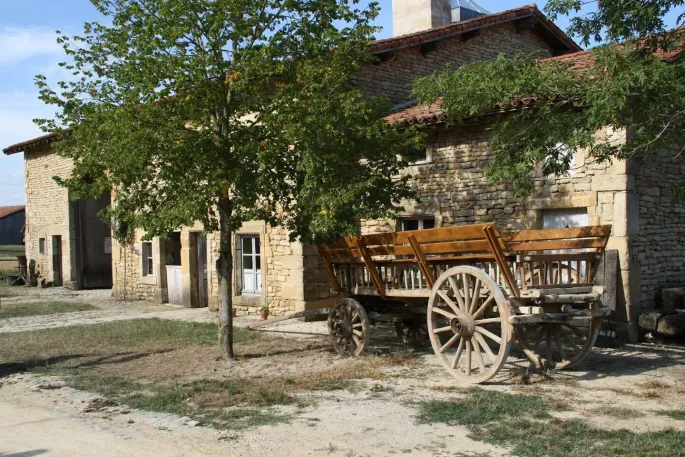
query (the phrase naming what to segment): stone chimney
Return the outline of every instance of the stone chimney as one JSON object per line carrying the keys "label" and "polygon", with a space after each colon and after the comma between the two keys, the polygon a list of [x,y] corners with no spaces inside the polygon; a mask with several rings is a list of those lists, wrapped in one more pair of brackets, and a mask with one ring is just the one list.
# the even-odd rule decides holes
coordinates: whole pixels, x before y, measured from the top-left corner
{"label": "stone chimney", "polygon": [[451,23],[451,0],[392,0],[393,20],[393,36],[398,36],[426,30]]}
{"label": "stone chimney", "polygon": [[399,36],[427,30],[454,22],[464,21],[485,14],[489,14],[487,10],[473,0],[392,0],[393,16],[393,36]]}

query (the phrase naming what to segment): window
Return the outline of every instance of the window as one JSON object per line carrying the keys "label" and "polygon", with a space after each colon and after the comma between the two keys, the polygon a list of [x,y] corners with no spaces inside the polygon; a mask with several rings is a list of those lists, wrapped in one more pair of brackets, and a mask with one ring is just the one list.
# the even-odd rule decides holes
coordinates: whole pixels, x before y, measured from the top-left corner
{"label": "window", "polygon": [[409,159],[411,165],[416,165],[425,164],[431,161],[431,149],[429,145],[426,145],[423,149],[419,151]]}
{"label": "window", "polygon": [[260,240],[258,236],[250,235],[240,237],[241,254],[240,255],[242,278],[242,293],[248,293],[257,294],[261,293],[262,285],[260,251]]}
{"label": "window", "polygon": [[409,231],[418,230],[431,229],[435,228],[435,217],[426,217],[424,218],[419,218],[403,219],[399,221],[399,227],[400,231]]}
{"label": "window", "polygon": [[563,209],[546,210],[542,212],[542,228],[545,229],[564,228],[569,227],[582,227],[588,225],[588,213],[587,208],[569,208]]}
{"label": "window", "polygon": [[154,268],[152,251],[152,242],[143,242],[141,251],[142,273],[143,276],[154,276]]}
{"label": "window", "polygon": [[573,175],[577,173],[576,155],[576,151],[575,151],[562,143],[555,144],[555,149],[558,156],[557,160],[547,161],[544,167],[545,175],[550,176],[557,175],[558,169],[556,162],[568,163],[568,168],[567,175]]}
{"label": "window", "polygon": [[45,238],[40,238],[39,241],[39,254],[44,255],[45,255],[46,251],[46,249]]}

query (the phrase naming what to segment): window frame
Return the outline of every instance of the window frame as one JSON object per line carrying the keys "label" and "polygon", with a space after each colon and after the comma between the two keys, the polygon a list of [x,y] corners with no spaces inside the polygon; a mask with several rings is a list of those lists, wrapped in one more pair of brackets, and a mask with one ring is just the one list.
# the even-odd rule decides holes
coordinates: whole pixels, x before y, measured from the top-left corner
{"label": "window frame", "polygon": [[428,164],[432,162],[432,145],[428,143],[427,142],[424,149],[425,151],[425,158],[420,159],[412,162],[409,162],[409,166],[415,166]]}
{"label": "window frame", "polygon": [[46,238],[42,237],[43,238],[39,238],[38,243],[39,254],[42,255],[46,255]]}
{"label": "window frame", "polygon": [[427,228],[429,229],[437,227],[437,220],[435,216],[418,216],[414,217],[404,217],[398,220],[398,231],[404,232],[405,231],[413,231],[405,228],[405,223],[411,221],[418,221],[418,230],[425,230],[425,221],[429,220],[433,220],[433,227]]}
{"label": "window frame", "polygon": [[[153,245],[152,241],[142,241],[141,244],[140,258],[141,260],[141,276],[145,278],[155,278],[154,254]],[[146,247],[150,247],[148,253],[146,248]]]}
{"label": "window frame", "polygon": [[[259,234],[240,234],[238,238],[239,244],[239,251],[240,293],[243,295],[262,295],[263,291],[263,281],[261,263],[261,238]],[[244,244],[244,240],[251,240],[251,253],[245,253]],[[248,269],[245,267],[245,258],[250,258],[252,267]],[[249,280],[245,274],[251,275]],[[247,283],[252,282],[252,284]]]}

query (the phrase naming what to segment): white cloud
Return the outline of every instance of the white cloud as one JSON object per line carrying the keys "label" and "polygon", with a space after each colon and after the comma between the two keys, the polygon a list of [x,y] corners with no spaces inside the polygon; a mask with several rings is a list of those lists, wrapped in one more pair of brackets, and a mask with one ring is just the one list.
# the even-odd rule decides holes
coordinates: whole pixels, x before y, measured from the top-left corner
{"label": "white cloud", "polygon": [[64,52],[61,47],[56,41],[57,37],[56,32],[43,28],[25,28],[9,27],[0,30],[0,66],[9,65],[38,56],[57,55]]}

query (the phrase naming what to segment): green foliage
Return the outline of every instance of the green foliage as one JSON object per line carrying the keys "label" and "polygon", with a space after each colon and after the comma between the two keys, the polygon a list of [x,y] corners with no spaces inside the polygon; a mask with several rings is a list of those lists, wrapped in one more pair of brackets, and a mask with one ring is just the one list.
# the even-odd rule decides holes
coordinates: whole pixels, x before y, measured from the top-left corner
{"label": "green foliage", "polygon": [[[480,62],[436,74],[416,80],[413,93],[424,104],[443,96],[443,108],[448,114],[450,123],[462,123],[469,119],[493,113],[495,106],[505,110],[523,100],[535,99],[535,106],[492,117],[491,145],[493,152],[488,171],[489,177],[496,181],[508,181],[513,183],[519,196],[533,192],[535,175],[563,174],[568,172],[574,150],[585,149],[588,155],[585,162],[645,156],[670,146],[685,144],[685,131],[683,127],[685,91],[685,61],[681,58],[667,64],[656,55],[642,53],[638,48],[608,46],[592,51],[593,66],[575,68],[572,63],[561,61],[538,61],[534,55],[522,55],[511,59],[501,56],[493,62]],[[628,131],[628,141],[621,141],[621,131]]]}
{"label": "green foliage", "polygon": [[[672,33],[664,34],[666,27],[664,16],[671,11],[685,4],[683,0],[614,0],[600,2],[589,12],[571,18],[568,33],[579,38],[584,46],[588,46],[593,42],[617,43],[634,39],[651,38],[643,44],[652,49],[669,45],[676,36]],[[551,19],[555,20],[560,15],[583,12],[583,8],[588,2],[581,0],[551,0],[546,3],[545,10]],[[685,17],[685,13],[681,13],[677,19],[677,26],[681,25]]]}
{"label": "green foliage", "polygon": [[[413,94],[424,105],[443,96],[443,107],[450,122],[457,123],[508,109],[524,100],[533,99],[536,103],[506,115],[492,116],[492,155],[488,175],[492,180],[512,182],[519,197],[533,192],[535,176],[568,173],[573,150],[586,149],[589,155],[585,163],[644,156],[674,145],[673,157],[685,143],[684,119],[685,115],[685,64],[682,57],[667,61],[657,56],[654,52],[672,50],[682,43],[682,31],[666,31],[663,15],[684,4],[683,0],[661,0],[645,1],[621,0],[597,3],[591,12],[584,13],[585,2],[578,0],[551,0],[545,8],[553,20],[559,15],[580,14],[571,18],[570,32],[588,46],[593,41],[607,45],[591,50],[590,65],[577,66],[572,62],[540,60],[541,55],[521,55],[511,58],[501,56],[493,62],[479,62],[456,69],[448,69],[415,81]],[[681,187],[673,189],[673,197],[679,196]],[[625,40],[637,40],[620,46],[614,45]],[[612,132],[618,132],[618,139],[610,137]],[[621,136],[628,136],[628,141],[620,141]]]}
{"label": "green foliage", "polygon": [[366,100],[350,78],[371,57],[368,46],[376,29],[370,25],[379,10],[374,2],[366,10],[347,0],[214,0],[91,0],[111,24],[87,23],[82,36],[58,38],[71,60],[62,64],[75,78],[52,87],[43,76],[36,77],[42,100],[57,107],[57,119],[39,121],[45,130],[56,131],[69,126],[55,146],[57,153],[77,163],[70,178],[58,181],[69,188],[75,197],[92,197],[114,188],[116,192],[115,204],[108,212],[120,240],[137,228],[144,229],[148,238],[200,221],[207,230],[234,230],[247,220],[262,220],[287,227],[294,237],[313,238],[355,232],[354,218],[392,214],[402,199],[412,195],[404,179],[396,177],[405,164],[400,158],[419,148],[423,138],[415,131],[398,132],[382,121],[389,105],[383,100]]}

